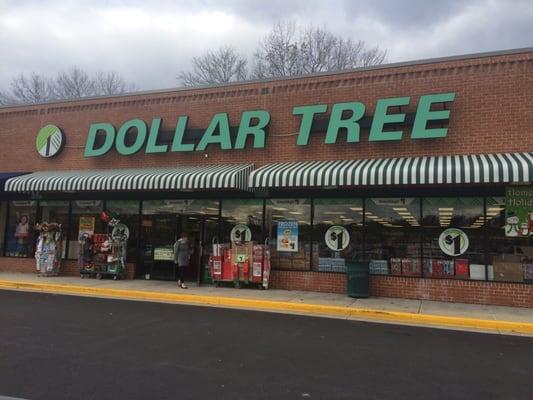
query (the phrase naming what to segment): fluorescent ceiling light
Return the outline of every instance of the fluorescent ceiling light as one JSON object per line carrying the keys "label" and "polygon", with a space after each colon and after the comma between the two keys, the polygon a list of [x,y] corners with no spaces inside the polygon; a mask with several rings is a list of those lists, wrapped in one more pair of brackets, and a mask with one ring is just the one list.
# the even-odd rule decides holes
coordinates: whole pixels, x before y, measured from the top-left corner
{"label": "fluorescent ceiling light", "polygon": [[411,212],[398,212],[399,215],[412,215]]}
{"label": "fluorescent ceiling light", "polygon": [[303,214],[303,212],[295,211],[289,211],[289,214],[295,215],[299,215]]}
{"label": "fluorescent ceiling light", "polygon": [[380,219],[380,218],[379,216],[371,215],[367,215],[367,218],[374,219]]}
{"label": "fluorescent ceiling light", "polygon": [[287,208],[279,207],[272,207],[273,210],[280,211],[288,211],[288,209]]}
{"label": "fluorescent ceiling light", "polygon": [[439,213],[441,211],[452,211],[455,209],[452,207],[450,208],[438,208]]}
{"label": "fluorescent ceiling light", "polygon": [[350,210],[355,211],[363,211],[363,208],[361,207],[349,207]]}
{"label": "fluorescent ceiling light", "polygon": [[408,209],[404,207],[393,207],[393,210],[396,211],[408,211]]}

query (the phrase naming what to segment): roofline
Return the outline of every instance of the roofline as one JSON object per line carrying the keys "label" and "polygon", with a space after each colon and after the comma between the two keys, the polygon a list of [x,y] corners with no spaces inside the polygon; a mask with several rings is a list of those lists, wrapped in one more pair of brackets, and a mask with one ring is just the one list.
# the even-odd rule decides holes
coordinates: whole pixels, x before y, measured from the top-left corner
{"label": "roofline", "polygon": [[131,92],[120,94],[83,97],[75,99],[54,100],[38,103],[27,103],[3,106],[0,105],[0,110],[22,107],[29,107],[94,100],[139,96],[177,92],[231,87],[242,85],[284,81],[326,76],[332,76],[357,72],[372,71],[378,70],[438,63],[471,59],[510,55],[533,52],[533,47],[525,47],[510,49],[476,53],[472,53],[450,56],[432,58],[368,66],[336,71],[323,72],[292,76],[260,79],[238,81],[220,84],[212,84],[188,87],[177,87],[165,89],[159,89]]}

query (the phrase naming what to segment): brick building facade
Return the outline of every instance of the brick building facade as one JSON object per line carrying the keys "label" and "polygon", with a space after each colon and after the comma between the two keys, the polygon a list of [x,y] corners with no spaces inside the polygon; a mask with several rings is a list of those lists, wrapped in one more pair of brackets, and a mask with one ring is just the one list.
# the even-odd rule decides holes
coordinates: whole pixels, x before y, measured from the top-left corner
{"label": "brick building facade", "polygon": [[[276,163],[314,161],[386,159],[444,156],[518,154],[517,162],[525,159],[524,154],[533,151],[533,49],[520,50],[387,65],[344,72],[209,87],[147,92],[118,96],[0,108],[1,173],[32,173],[42,171],[146,169],[168,167],[250,164],[257,170]],[[222,214],[225,198],[267,199],[272,198],[312,198],[337,199],[364,198],[362,209],[369,211],[371,199],[408,198],[421,205],[419,224],[406,225],[409,229],[422,230],[414,240],[394,249],[396,237],[376,228],[374,233],[364,233],[369,219],[365,213],[361,227],[353,227],[361,236],[361,258],[378,258],[388,261],[390,270],[392,259],[434,257],[434,253],[425,256],[424,208],[459,210],[460,206],[442,207],[429,198],[466,197],[480,199],[483,220],[489,224],[487,210],[505,195],[505,188],[512,183],[527,185],[532,179],[521,174],[519,181],[492,177],[484,182],[413,182],[382,184],[365,180],[356,185],[330,185],[297,187],[273,185],[254,192],[222,194]],[[243,112],[248,110],[267,110],[270,116],[264,148],[252,148],[250,139],[244,149],[221,150],[217,145],[209,145],[205,151],[173,152],[146,154],[143,150],[131,156],[120,155],[114,149],[99,157],[84,157],[89,126],[94,123],[109,123],[118,128],[132,118],[145,120],[149,128],[154,118],[162,118],[160,132],[174,132],[177,116],[189,116],[187,130],[206,130],[215,113],[228,113],[230,127],[238,127]],[[504,238],[493,238],[488,227],[485,233],[471,241],[480,249],[467,264],[485,265],[485,276],[483,280],[458,279],[435,279],[420,272],[419,276],[371,276],[371,295],[524,306],[533,306],[533,288],[525,274],[522,282],[490,281],[488,269],[493,263],[491,246]],[[369,128],[361,124],[360,141],[347,143],[345,131],[340,130],[335,144],[324,144],[326,122],[334,103],[361,102],[366,106],[365,116],[373,117],[377,100],[410,96],[409,105],[390,108],[389,113],[403,113],[415,116],[421,95],[456,93],[453,101],[443,105],[435,104],[433,110],[449,110],[449,119],[436,127],[448,127],[447,136],[425,140],[414,140],[409,137],[411,125],[404,125],[402,139],[393,141],[369,141]],[[273,265],[272,287],[333,292],[345,292],[345,274],[319,270],[321,259],[337,258],[329,253],[323,257],[317,225],[330,220],[318,220],[319,201],[312,200],[309,207],[309,222],[302,230],[311,239],[302,239],[302,246],[307,245],[310,255],[303,256],[304,265]],[[45,201],[51,199],[115,198],[112,192],[89,193],[57,192],[30,189],[22,191],[5,191],[0,194],[4,207],[5,236],[0,271],[35,271],[34,259],[9,256],[9,202],[25,200]],[[35,135],[46,124],[54,124],[63,131],[66,143],[62,152],[53,158],[42,158],[35,150]],[[315,116],[316,127],[312,129],[308,146],[296,145],[302,117],[293,114],[294,107],[326,103],[328,111]],[[164,197],[213,199],[218,191],[186,192],[167,190]],[[158,193],[122,191],[116,193],[116,199],[158,199]],[[392,210],[387,201],[374,201],[376,220]],[[258,241],[273,236],[264,214]],[[388,258],[375,248],[377,240],[389,243],[392,250]],[[518,238],[524,241],[512,246],[529,255],[529,238]],[[130,277],[139,276],[137,260],[130,260]],[[75,261],[68,260],[64,272],[77,274]],[[474,206],[467,202],[458,202],[471,211]],[[384,230],[392,229],[393,223],[384,222]],[[384,212],[378,207],[390,207]]]}

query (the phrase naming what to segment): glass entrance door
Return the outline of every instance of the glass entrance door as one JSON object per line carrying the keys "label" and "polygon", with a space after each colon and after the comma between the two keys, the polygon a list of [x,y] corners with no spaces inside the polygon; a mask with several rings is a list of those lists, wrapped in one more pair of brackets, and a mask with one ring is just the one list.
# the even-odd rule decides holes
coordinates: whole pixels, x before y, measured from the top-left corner
{"label": "glass entrance door", "polygon": [[177,218],[179,219],[178,226],[178,238],[184,232],[188,234],[189,240],[193,247],[193,252],[191,256],[190,263],[186,271],[186,281],[192,282],[196,282],[198,277],[201,263],[201,257],[202,253],[201,249],[203,230],[203,219],[201,216],[191,215],[182,215]]}
{"label": "glass entrance door", "polygon": [[175,280],[175,270],[173,248],[177,233],[177,227],[176,216],[171,214],[157,214],[144,216],[141,222],[141,236],[142,256],[140,268],[141,272],[139,276],[151,279],[164,280]]}
{"label": "glass entrance door", "polygon": [[200,283],[202,275],[206,275],[204,270],[207,266],[212,247],[212,242],[217,233],[218,225],[217,217],[213,217],[200,214],[156,214],[152,215],[143,215],[141,223],[141,257],[138,277],[160,280],[175,280],[176,267],[174,263],[173,246],[176,239],[180,237],[183,232],[187,233],[193,247],[193,251],[189,266],[186,271],[186,280],[191,283],[196,282]]}
{"label": "glass entrance door", "polygon": [[211,253],[212,243],[213,238],[216,234],[218,224],[217,219],[200,214],[193,215],[183,215],[179,216],[178,229],[178,237],[183,232],[187,233],[193,246],[193,252],[188,270],[187,269],[186,278],[189,282],[196,282],[201,283],[205,268],[208,266],[209,257]]}

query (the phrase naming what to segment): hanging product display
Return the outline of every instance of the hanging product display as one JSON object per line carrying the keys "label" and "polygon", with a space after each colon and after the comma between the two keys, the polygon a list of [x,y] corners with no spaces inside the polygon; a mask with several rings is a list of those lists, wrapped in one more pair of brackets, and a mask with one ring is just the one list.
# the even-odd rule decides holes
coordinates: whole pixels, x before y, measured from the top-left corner
{"label": "hanging product display", "polygon": [[61,224],[53,223],[43,222],[36,225],[35,229],[39,232],[39,236],[37,240],[35,256],[36,262],[36,268],[40,276],[57,276],[61,267],[62,251],[62,235]]}
{"label": "hanging product display", "polygon": [[124,224],[120,223],[117,215],[104,211],[100,216],[101,220],[105,222],[107,226],[108,233],[104,234],[92,234],[88,232],[81,233],[79,237],[80,251],[78,261],[79,261],[80,275],[83,279],[86,276],[95,276],[98,280],[105,276],[111,276],[113,279],[124,278],[126,270],[126,248],[129,237],[129,228]]}

